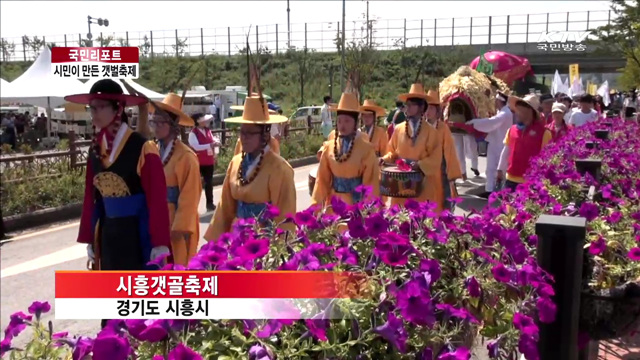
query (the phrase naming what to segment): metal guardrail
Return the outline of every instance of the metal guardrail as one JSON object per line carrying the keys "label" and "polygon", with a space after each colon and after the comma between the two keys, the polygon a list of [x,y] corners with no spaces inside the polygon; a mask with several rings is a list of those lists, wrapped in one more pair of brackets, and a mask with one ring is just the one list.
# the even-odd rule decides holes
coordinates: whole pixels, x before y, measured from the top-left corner
{"label": "metal guardrail", "polygon": [[[610,10],[497,16],[464,18],[453,18],[410,20],[405,19],[387,20],[383,19],[369,20],[369,27],[366,20],[348,21],[345,28],[346,41],[368,38],[376,49],[387,50],[408,46],[437,46],[503,44],[516,43],[537,43],[542,32],[561,31],[585,31],[609,24],[615,14]],[[210,29],[167,30],[140,32],[110,33],[101,32],[94,41],[94,46],[138,46],[145,57],[168,56],[235,55],[245,48],[248,27],[227,27]],[[285,52],[289,48],[307,48],[325,52],[336,51],[335,39],[340,35],[341,21],[333,22],[293,24],[289,33],[286,24],[258,25],[251,29],[252,47],[267,49],[273,53]],[[88,41],[80,33],[41,37],[3,38],[0,46],[2,61],[32,61],[38,54],[43,44],[54,44],[58,46],[86,46]]]}

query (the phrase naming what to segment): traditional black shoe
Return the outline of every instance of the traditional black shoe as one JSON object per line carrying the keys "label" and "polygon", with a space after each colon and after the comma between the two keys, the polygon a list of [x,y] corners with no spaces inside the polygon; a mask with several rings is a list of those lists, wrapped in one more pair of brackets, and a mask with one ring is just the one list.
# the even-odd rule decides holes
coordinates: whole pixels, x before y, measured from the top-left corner
{"label": "traditional black shoe", "polygon": [[480,174],[479,170],[472,168],[471,169],[476,177],[480,176]]}
{"label": "traditional black shoe", "polygon": [[214,211],[216,210],[216,206],[213,204],[207,204],[206,207],[207,211]]}

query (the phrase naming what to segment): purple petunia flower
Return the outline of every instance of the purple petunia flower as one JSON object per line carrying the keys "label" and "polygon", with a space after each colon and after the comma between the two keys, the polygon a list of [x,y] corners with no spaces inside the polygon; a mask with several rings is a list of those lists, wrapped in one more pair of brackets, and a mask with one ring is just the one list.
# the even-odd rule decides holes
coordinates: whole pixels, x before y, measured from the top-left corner
{"label": "purple petunia flower", "polygon": [[556,305],[548,298],[541,297],[537,300],[536,304],[539,318],[540,322],[545,323],[553,323],[555,320],[557,309]]}
{"label": "purple petunia flower", "polygon": [[406,353],[406,342],[408,338],[408,335],[403,323],[402,320],[398,319],[393,313],[389,313],[387,320],[387,322],[380,326],[375,328],[374,332],[378,334],[395,347],[396,349],[402,353]]}
{"label": "purple petunia flower", "polygon": [[437,360],[468,360],[471,358],[471,354],[469,350],[468,349],[463,347],[458,347],[455,351],[451,351],[440,355]]}
{"label": "purple petunia flower", "polygon": [[580,216],[586,218],[587,221],[591,221],[598,217],[599,213],[599,209],[597,205],[593,203],[585,202],[580,207],[579,212]]}
{"label": "purple petunia flower", "polygon": [[481,296],[481,289],[480,285],[474,276],[469,276],[465,281],[466,287],[468,292],[471,297],[478,298]]}
{"label": "purple petunia flower", "polygon": [[529,336],[533,336],[537,337],[539,331],[538,327],[535,323],[532,318],[523,314],[516,312],[513,317],[513,323],[516,329],[518,329],[521,333]]}
{"label": "purple petunia flower", "polygon": [[497,264],[491,270],[494,277],[498,282],[507,283],[511,282],[512,275],[510,271],[502,264]]}
{"label": "purple petunia flower", "polygon": [[488,341],[487,346],[488,356],[493,359],[498,358],[500,354],[499,350],[500,350],[499,346],[501,338],[496,339]]}
{"label": "purple petunia flower", "polygon": [[249,350],[249,360],[272,360],[273,356],[267,348],[259,344],[257,344],[252,346]]}
{"label": "purple petunia flower", "polygon": [[631,260],[636,261],[640,261],[640,247],[635,247],[629,250],[631,251],[628,252],[628,256]]}
{"label": "purple petunia flower", "polygon": [[397,303],[397,307],[400,311],[400,314],[408,321],[414,324],[431,327],[433,326],[436,320],[435,315],[435,307],[427,292],[426,294],[416,281],[409,281],[396,293]]}
{"label": "purple petunia flower", "polygon": [[271,220],[272,220],[280,216],[280,211],[277,206],[274,205],[270,203],[267,203],[264,211],[262,215],[264,219]]}
{"label": "purple petunia flower", "polygon": [[13,339],[10,337],[5,337],[0,343],[0,357],[1,357],[12,349],[11,340]]}
{"label": "purple petunia flower", "polygon": [[93,353],[92,360],[127,360],[132,350],[126,337],[115,335],[107,335],[105,336],[98,336],[93,343]]}
{"label": "purple petunia flower", "polygon": [[379,213],[375,213],[365,219],[365,226],[369,237],[376,238],[381,234],[387,231],[389,226],[389,221],[383,217],[383,215]]}
{"label": "purple petunia flower", "polygon": [[26,327],[28,322],[32,321],[32,315],[27,315],[20,311],[15,313],[10,316],[10,322],[5,330],[5,337],[13,338],[18,336]]}
{"label": "purple petunia flower", "polygon": [[38,301],[34,301],[28,308],[28,312],[35,315],[36,319],[40,318],[41,314],[46,313],[47,313],[51,310],[51,306],[50,305],[47,301],[43,302]]}
{"label": "purple petunia flower", "polygon": [[431,279],[432,284],[440,279],[442,273],[441,270],[440,265],[438,261],[434,259],[422,259],[420,262],[419,269],[421,272],[425,272],[429,274]]}
{"label": "purple petunia flower", "polygon": [[327,335],[326,333],[329,327],[329,321],[324,319],[306,319],[305,323],[310,333],[317,339],[321,341],[328,341]]}
{"label": "purple petunia flower", "polygon": [[203,360],[202,356],[190,348],[186,346],[182,343],[179,343],[174,349],[169,352],[168,356],[168,360]]}
{"label": "purple petunia flower", "polygon": [[531,336],[523,333],[520,337],[518,344],[518,348],[519,352],[523,354],[526,360],[539,360],[539,355],[536,340]]}
{"label": "purple petunia flower", "polygon": [[248,239],[242,246],[237,249],[237,255],[241,257],[245,261],[252,261],[264,257],[269,251],[269,239]]}
{"label": "purple petunia flower", "polygon": [[337,248],[333,255],[341,262],[345,264],[353,265],[357,265],[358,263],[358,255],[356,251],[346,246],[344,247]]}
{"label": "purple petunia flower", "polygon": [[605,251],[607,247],[606,243],[603,237],[600,236],[597,240],[590,243],[589,248],[589,253],[593,255],[599,255]]}

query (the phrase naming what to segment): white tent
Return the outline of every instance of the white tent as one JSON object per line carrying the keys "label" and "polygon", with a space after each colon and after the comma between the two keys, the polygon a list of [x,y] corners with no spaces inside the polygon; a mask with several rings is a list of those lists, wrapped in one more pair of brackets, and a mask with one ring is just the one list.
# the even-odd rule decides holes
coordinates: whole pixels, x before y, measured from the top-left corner
{"label": "white tent", "polygon": [[[165,95],[159,93],[154,91],[134,82],[133,80],[129,79],[124,79],[134,90],[138,91],[150,99],[155,100],[161,100],[165,98]],[[88,93],[95,82],[99,81],[101,79],[91,79],[84,84],[84,88],[83,92]],[[124,87],[120,80],[114,80],[120,85],[124,93],[128,95],[128,91]]]}
{"label": "white tent", "polygon": [[44,46],[42,52],[36,60],[21,76],[16,79],[5,89],[4,84],[0,98],[4,101],[27,103],[32,105],[53,108],[63,104],[65,96],[82,92],[84,88],[82,82],[76,79],[68,78],[63,78],[53,75],[51,65],[51,52],[48,46]]}
{"label": "white tent", "polygon": [[4,88],[5,86],[9,85],[9,82],[5,80],[0,78],[0,87]]}

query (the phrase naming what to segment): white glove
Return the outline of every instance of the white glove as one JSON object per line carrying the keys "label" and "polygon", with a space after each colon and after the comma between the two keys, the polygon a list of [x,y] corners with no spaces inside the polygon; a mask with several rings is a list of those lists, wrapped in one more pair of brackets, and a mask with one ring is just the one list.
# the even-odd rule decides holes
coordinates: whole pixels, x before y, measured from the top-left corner
{"label": "white glove", "polygon": [[170,253],[169,249],[165,246],[160,246],[152,248],[150,255],[150,259],[151,261],[154,260],[160,256],[164,254]]}
{"label": "white glove", "polygon": [[95,255],[94,253],[92,244],[87,244],[87,255],[88,257],[92,262],[95,261]]}

